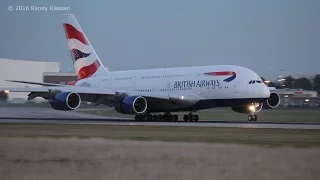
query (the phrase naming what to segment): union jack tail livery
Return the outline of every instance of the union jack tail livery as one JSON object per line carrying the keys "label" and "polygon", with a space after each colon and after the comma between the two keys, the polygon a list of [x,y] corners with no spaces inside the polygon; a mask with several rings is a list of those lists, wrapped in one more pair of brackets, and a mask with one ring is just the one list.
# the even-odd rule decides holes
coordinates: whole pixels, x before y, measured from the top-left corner
{"label": "union jack tail livery", "polygon": [[73,61],[75,70],[77,74],[78,80],[84,79],[98,74],[102,74],[107,72],[108,70],[104,67],[102,63],[89,41],[73,14],[64,14],[63,25],[66,36]]}

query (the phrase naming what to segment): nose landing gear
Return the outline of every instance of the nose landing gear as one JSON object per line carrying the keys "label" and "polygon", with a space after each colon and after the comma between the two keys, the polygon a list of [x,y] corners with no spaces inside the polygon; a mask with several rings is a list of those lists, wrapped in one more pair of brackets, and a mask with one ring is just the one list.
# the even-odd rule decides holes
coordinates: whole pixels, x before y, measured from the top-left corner
{"label": "nose landing gear", "polygon": [[260,107],[260,103],[253,103],[249,106],[250,114],[248,116],[248,121],[257,121],[258,119],[258,117],[255,113],[260,111],[262,107],[262,104]]}
{"label": "nose landing gear", "polygon": [[248,121],[257,121],[258,120],[258,116],[255,114],[249,114],[248,117]]}

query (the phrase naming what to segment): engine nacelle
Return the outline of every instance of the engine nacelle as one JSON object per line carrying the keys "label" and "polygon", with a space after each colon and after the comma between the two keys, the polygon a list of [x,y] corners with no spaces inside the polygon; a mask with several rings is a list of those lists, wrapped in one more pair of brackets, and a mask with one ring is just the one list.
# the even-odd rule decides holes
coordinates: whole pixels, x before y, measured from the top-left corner
{"label": "engine nacelle", "polygon": [[74,110],[76,109],[80,106],[81,102],[81,98],[80,98],[79,94],[72,92],[63,92],[56,95],[55,95],[53,99],[49,100],[50,104],[53,109],[66,111],[70,110]]}
{"label": "engine nacelle", "polygon": [[115,110],[120,113],[127,114],[140,114],[145,112],[147,108],[147,101],[144,97],[140,96],[126,96],[128,97],[120,98],[118,99],[115,105]]}
{"label": "engine nacelle", "polygon": [[280,98],[279,94],[275,92],[271,92],[270,95],[270,96],[266,101],[266,103],[269,108],[275,108],[279,106],[280,102]]}
{"label": "engine nacelle", "polygon": [[231,107],[232,110],[236,112],[241,113],[249,114],[253,112],[257,112],[261,111],[262,107],[263,107],[263,103],[252,103],[254,104],[250,104],[245,106],[241,106]]}

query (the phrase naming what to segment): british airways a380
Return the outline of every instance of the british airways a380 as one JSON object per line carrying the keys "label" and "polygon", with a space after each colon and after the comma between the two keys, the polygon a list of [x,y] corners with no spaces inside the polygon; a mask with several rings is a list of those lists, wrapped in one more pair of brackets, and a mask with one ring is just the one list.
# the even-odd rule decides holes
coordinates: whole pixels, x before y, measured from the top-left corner
{"label": "british airways a380", "polygon": [[217,107],[231,107],[234,112],[241,113],[247,113],[249,121],[256,121],[257,117],[256,113],[260,111],[263,105],[267,106],[271,108],[275,108],[279,105],[280,101],[279,95],[275,92],[270,92],[269,88],[262,80],[258,74],[248,68],[232,65],[220,65],[153,69],[118,71],[110,71],[102,63],[73,14],[65,14],[63,25],[77,75],[77,79],[74,84],[64,85],[47,83],[20,81],[11,81],[14,82],[42,85],[42,87],[26,88],[3,88],[3,90],[14,92],[30,92],[28,99],[33,99],[37,97],[41,97],[48,100],[53,109],[66,111],[78,109],[82,101],[94,103],[96,105],[103,105],[114,107],[117,112],[124,114],[130,114],[135,115],[135,120],[140,121],[178,121],[178,115],[172,114],[176,112],[187,112],[183,117],[183,121],[198,121],[199,117],[195,111]]}

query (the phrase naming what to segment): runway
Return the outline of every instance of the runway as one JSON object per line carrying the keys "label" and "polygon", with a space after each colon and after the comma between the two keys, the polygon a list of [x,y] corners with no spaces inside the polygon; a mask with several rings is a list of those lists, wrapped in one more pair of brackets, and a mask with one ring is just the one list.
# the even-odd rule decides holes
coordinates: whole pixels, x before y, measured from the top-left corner
{"label": "runway", "polygon": [[320,129],[320,123],[303,123],[263,122],[254,122],[242,121],[244,122],[235,121],[229,120],[231,121],[214,120],[194,122],[186,122],[182,121],[176,122],[136,122],[129,118],[124,118],[108,117],[96,115],[85,114],[74,111],[70,112],[58,111],[47,108],[8,108],[0,108],[0,123],[33,123],[56,124],[85,124],[108,125],[121,125],[132,126],[136,125],[153,126],[170,126],[207,127],[226,127],[249,128],[267,128],[290,129]]}

